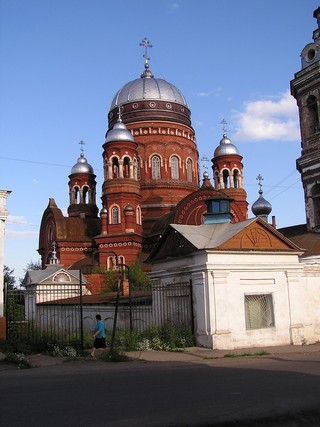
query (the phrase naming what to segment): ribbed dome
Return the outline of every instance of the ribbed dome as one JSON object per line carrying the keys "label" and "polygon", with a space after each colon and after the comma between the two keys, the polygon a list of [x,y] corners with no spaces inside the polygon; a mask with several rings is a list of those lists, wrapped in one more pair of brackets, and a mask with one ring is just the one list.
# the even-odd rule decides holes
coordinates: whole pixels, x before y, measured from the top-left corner
{"label": "ribbed dome", "polygon": [[80,173],[94,173],[93,169],[91,165],[87,163],[87,159],[85,158],[83,153],[81,153],[79,159],[78,157],[77,163],[73,166],[71,170],[71,174]]}
{"label": "ribbed dome", "polygon": [[227,136],[227,134],[223,134],[223,138],[221,139],[220,144],[215,150],[214,153],[214,157],[216,157],[224,155],[230,155],[234,154],[239,155],[239,152],[236,146],[232,144],[230,139]]}
{"label": "ribbed dome", "polygon": [[272,206],[267,200],[266,201],[262,195],[262,190],[260,190],[259,193],[260,195],[257,201],[253,203],[252,208],[251,207],[252,213],[256,216],[268,216],[272,210]]}
{"label": "ribbed dome", "polygon": [[145,71],[141,74],[141,78],[129,82],[120,89],[114,97],[111,103],[110,111],[116,107],[129,102],[135,102],[141,100],[159,100],[178,103],[186,107],[188,107],[186,99],[177,87],[163,79],[154,78],[153,74],[148,68],[148,63],[144,66],[146,67]]}
{"label": "ribbed dome", "polygon": [[125,141],[134,142],[134,140],[133,136],[126,126],[121,120],[120,117],[117,122],[112,129],[107,132],[105,141],[106,143],[110,142],[119,141]]}

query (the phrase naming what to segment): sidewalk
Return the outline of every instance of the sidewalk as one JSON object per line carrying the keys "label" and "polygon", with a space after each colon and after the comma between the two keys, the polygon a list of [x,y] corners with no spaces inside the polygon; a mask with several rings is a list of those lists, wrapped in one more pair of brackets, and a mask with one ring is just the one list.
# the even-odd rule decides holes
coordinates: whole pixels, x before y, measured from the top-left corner
{"label": "sidewalk", "polygon": [[[155,362],[199,362],[214,359],[223,358],[226,356],[234,356],[243,357],[248,356],[271,357],[285,357],[286,355],[301,354],[320,353],[320,343],[318,344],[294,346],[293,345],[268,347],[245,348],[232,350],[215,350],[198,347],[192,347],[184,349],[180,351],[140,351],[124,352],[131,360],[137,360]],[[38,367],[58,365],[64,363],[67,357],[54,357],[41,354],[28,356],[28,358],[33,365]],[[261,355],[262,352],[267,354]]]}

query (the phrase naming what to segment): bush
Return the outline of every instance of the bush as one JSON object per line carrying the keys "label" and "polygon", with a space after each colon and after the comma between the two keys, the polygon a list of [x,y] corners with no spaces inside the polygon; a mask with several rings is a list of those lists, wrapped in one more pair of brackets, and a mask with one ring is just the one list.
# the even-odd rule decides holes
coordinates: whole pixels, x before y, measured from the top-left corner
{"label": "bush", "polygon": [[17,367],[20,369],[25,369],[32,368],[33,366],[23,353],[10,353],[6,355],[6,357],[2,360],[2,364],[3,363],[18,365]]}
{"label": "bush", "polygon": [[160,327],[154,327],[147,331],[141,332],[131,332],[128,330],[118,330],[116,336],[116,345],[127,351],[147,351],[158,350],[167,351],[189,347],[194,345],[194,339],[189,327],[182,325],[175,325],[169,322],[166,326]]}

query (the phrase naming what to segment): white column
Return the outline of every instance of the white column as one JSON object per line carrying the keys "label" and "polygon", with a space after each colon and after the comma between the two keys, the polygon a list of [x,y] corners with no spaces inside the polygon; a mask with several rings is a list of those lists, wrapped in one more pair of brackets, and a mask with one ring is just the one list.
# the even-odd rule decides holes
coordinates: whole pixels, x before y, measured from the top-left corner
{"label": "white column", "polygon": [[0,190],[0,317],[4,316],[3,315],[3,308],[4,300],[3,302],[4,288],[4,277],[3,273],[4,263],[4,237],[5,223],[7,216],[8,218],[9,213],[6,207],[6,200],[9,195],[11,191],[4,190]]}

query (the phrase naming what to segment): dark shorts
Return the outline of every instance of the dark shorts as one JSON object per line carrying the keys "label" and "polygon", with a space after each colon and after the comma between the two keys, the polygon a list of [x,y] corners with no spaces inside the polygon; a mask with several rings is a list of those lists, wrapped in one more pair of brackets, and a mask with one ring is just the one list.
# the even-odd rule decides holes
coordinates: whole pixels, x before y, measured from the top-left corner
{"label": "dark shorts", "polygon": [[93,347],[97,349],[100,348],[106,348],[106,338],[95,338]]}

